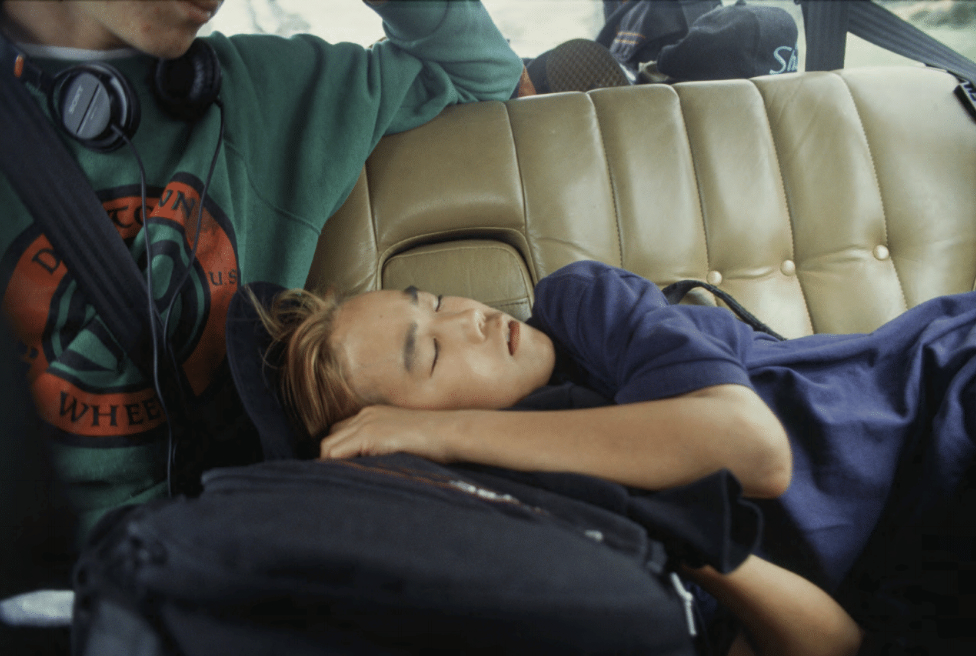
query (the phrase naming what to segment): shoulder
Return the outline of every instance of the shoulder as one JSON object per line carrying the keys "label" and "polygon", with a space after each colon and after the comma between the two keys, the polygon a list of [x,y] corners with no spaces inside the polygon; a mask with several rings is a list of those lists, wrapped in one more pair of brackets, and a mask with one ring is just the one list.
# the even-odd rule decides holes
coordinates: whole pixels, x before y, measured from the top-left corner
{"label": "shoulder", "polygon": [[279,75],[288,73],[281,68],[281,57],[288,57],[289,64],[293,65],[302,61],[302,58],[317,53],[331,53],[345,49],[361,52],[365,52],[365,48],[357,44],[331,44],[318,36],[310,34],[299,34],[288,38],[269,34],[237,34],[229,36],[216,32],[203,38],[217,53],[222,65],[232,65],[239,63],[252,66],[261,65],[276,69]]}
{"label": "shoulder", "polygon": [[581,261],[563,267],[541,280],[536,287],[532,316],[535,325],[552,337],[554,341],[572,349],[577,358],[583,357],[583,352],[589,352],[593,358],[601,358],[600,351],[632,332],[633,324],[668,305],[659,289],[648,280],[628,271],[599,262]]}
{"label": "shoulder", "polygon": [[541,309],[550,310],[589,307],[596,303],[603,307],[621,308],[638,303],[644,304],[650,302],[655,306],[668,305],[663,295],[654,283],[632,272],[597,261],[578,261],[563,267],[540,280],[535,289],[535,302]]}
{"label": "shoulder", "polygon": [[595,285],[618,285],[623,284],[629,286],[654,287],[653,283],[629,271],[600,262],[589,260],[582,260],[564,266],[540,280],[536,287],[536,294],[544,295],[569,286],[578,290]]}
{"label": "shoulder", "polygon": [[539,284],[543,284],[549,281],[556,281],[573,278],[580,279],[594,279],[606,275],[631,276],[635,275],[623,269],[606,264],[602,262],[591,260],[582,260],[571,263],[560,268],[540,280]]}

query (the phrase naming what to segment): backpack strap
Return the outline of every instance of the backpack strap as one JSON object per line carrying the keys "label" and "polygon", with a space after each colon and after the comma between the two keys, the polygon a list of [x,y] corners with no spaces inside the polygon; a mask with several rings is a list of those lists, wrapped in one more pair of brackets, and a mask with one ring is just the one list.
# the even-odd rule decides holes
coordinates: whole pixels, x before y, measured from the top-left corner
{"label": "backpack strap", "polygon": [[754,330],[765,333],[780,341],[784,341],[787,339],[775,331],[756,317],[737,301],[731,294],[711,284],[698,280],[688,279],[675,282],[663,288],[662,292],[669,304],[677,304],[692,288],[699,287],[710,292],[723,301],[739,319],[751,326]]}

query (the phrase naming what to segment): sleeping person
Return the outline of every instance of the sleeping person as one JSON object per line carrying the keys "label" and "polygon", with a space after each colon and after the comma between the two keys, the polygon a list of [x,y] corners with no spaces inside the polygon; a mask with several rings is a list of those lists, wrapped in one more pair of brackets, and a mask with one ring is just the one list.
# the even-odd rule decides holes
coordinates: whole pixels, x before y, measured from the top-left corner
{"label": "sleeping person", "polygon": [[[264,315],[267,328],[283,345],[282,397],[310,435],[320,439],[321,458],[339,458],[404,451],[443,462],[467,461],[525,470],[572,471],[652,490],[683,484],[726,467],[740,479],[746,494],[760,498],[767,524],[761,555],[832,593],[861,624],[906,648],[930,638],[954,638],[962,627],[953,572],[972,564],[973,515],[964,494],[971,482],[973,379],[976,374],[976,294],[941,297],[914,308],[868,335],[815,335],[783,342],[754,330],[721,308],[669,305],[656,286],[635,274],[594,262],[578,262],[539,281],[532,318],[525,324],[468,299],[435,296],[418,290],[372,292],[346,300],[290,291]],[[560,411],[493,412],[506,407],[548,407],[555,393]]]}

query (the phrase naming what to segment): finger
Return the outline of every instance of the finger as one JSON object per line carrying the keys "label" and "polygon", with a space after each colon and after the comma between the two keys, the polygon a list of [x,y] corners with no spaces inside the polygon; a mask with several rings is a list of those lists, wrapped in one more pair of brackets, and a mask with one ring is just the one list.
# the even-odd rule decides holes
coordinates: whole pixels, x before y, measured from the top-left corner
{"label": "finger", "polygon": [[352,421],[356,418],[357,415],[353,415],[331,425],[329,429],[329,435],[334,435],[341,432],[346,428],[350,426]]}
{"label": "finger", "polygon": [[371,438],[365,437],[361,431],[347,430],[340,435],[327,437],[320,442],[320,459],[344,459],[367,455],[378,455],[371,450],[370,444]]}
{"label": "finger", "polygon": [[345,440],[347,436],[346,433],[338,435],[330,435],[324,438],[320,442],[320,460],[333,459],[337,458],[338,448]]}

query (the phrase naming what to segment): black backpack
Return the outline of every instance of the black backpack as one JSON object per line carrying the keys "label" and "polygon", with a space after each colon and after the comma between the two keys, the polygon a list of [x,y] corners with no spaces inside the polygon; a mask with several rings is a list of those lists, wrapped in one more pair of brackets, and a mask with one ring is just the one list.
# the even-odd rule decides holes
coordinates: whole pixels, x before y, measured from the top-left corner
{"label": "black backpack", "polygon": [[73,648],[75,655],[263,654],[538,653],[697,654],[692,602],[672,569],[679,562],[708,563],[725,572],[736,567],[754,547],[761,527],[757,508],[740,499],[738,482],[724,471],[688,486],[651,495],[585,476],[518,473],[483,467],[444,467],[414,456],[400,455],[325,462],[286,460],[208,472],[201,497],[156,502],[114,510],[95,528],[77,566]]}

